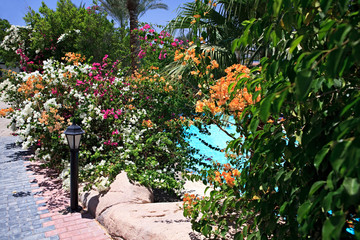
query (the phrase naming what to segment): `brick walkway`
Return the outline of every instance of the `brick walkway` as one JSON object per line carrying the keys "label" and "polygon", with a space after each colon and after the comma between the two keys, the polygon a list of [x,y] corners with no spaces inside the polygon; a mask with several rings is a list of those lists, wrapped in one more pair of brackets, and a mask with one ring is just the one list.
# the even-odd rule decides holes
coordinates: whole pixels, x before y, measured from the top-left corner
{"label": "brick walkway", "polygon": [[97,221],[92,218],[85,210],[79,213],[72,213],[67,211],[69,204],[69,196],[61,187],[61,181],[56,178],[56,174],[51,170],[42,168],[39,162],[31,162],[24,160],[29,152],[20,149],[22,148],[15,145],[16,137],[8,136],[4,137],[0,137],[0,213],[2,221],[0,225],[0,240],[18,239],[19,240],[53,240],[58,239],[63,240],[78,239],[99,240],[112,239]]}

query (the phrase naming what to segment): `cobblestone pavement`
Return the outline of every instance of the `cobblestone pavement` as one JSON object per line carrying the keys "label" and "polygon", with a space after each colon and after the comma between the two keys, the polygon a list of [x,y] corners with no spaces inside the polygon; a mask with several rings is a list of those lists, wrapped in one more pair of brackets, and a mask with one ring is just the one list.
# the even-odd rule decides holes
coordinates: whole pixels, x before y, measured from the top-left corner
{"label": "cobblestone pavement", "polygon": [[27,240],[52,239],[58,239],[60,238],[56,235],[49,237],[45,237],[45,232],[51,231],[56,228],[53,226],[43,226],[44,223],[51,221],[51,218],[40,218],[41,214],[49,213],[47,209],[41,210],[37,209],[45,204],[44,203],[36,204],[40,199],[35,197],[37,193],[37,188],[31,185],[29,175],[26,168],[24,160],[24,156],[29,155],[27,151],[22,150],[21,147],[16,145],[16,137],[9,136],[7,137],[0,137],[0,213],[1,217],[0,232],[0,240],[16,239]]}
{"label": "cobblestone pavement", "polygon": [[0,136],[0,216],[1,221],[0,226],[0,240],[8,240],[12,239],[23,240],[76,240],[80,239],[93,240],[109,240],[111,238],[98,222],[94,219],[85,211],[74,213],[67,211],[69,204],[69,198],[68,193],[63,190],[61,185],[61,181],[57,178],[55,173],[50,169],[43,168],[39,162],[32,162],[26,161],[26,156],[31,154],[27,151],[23,150],[15,144],[17,138],[12,136]]}

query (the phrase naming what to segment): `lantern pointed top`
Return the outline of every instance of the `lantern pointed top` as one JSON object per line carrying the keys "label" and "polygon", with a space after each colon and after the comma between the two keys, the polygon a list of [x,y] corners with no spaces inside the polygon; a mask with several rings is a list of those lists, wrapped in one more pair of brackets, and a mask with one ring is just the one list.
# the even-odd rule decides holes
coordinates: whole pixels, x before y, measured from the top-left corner
{"label": "lantern pointed top", "polygon": [[72,151],[78,151],[79,145],[80,145],[81,135],[85,133],[81,128],[81,127],[73,123],[73,124],[66,129],[64,133],[68,142],[69,146]]}
{"label": "lantern pointed top", "polygon": [[66,129],[64,133],[66,135],[81,135],[85,133],[81,128],[81,127],[77,125],[73,122],[73,124]]}

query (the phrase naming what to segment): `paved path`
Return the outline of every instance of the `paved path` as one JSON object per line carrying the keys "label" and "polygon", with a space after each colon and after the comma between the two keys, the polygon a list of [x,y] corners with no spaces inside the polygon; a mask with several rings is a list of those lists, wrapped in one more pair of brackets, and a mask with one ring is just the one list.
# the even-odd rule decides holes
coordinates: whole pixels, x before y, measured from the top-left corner
{"label": "paved path", "polygon": [[37,204],[38,201],[43,199],[35,198],[36,193],[36,188],[32,187],[29,178],[29,174],[27,173],[24,161],[24,156],[29,154],[28,152],[15,145],[16,138],[12,136],[0,137],[0,214],[2,220],[0,226],[0,240],[17,239],[27,240],[50,239],[60,239],[57,235],[47,238],[45,236],[45,232],[56,229],[54,226],[48,226],[44,227],[43,224],[52,220],[49,218],[40,218],[40,214],[49,212],[45,209],[40,211],[37,209],[45,204],[43,203]]}
{"label": "paved path", "polygon": [[50,169],[44,168],[40,162],[29,162],[26,157],[30,155],[29,152],[21,149],[21,147],[15,144],[17,137],[11,136],[9,130],[5,130],[9,120],[0,118],[0,221],[0,240],[8,240],[12,239],[21,240],[77,240],[81,239],[92,240],[107,240],[111,239],[103,227],[85,210],[78,213],[72,213],[67,210],[69,206],[69,194],[62,189],[62,185],[55,172]]}

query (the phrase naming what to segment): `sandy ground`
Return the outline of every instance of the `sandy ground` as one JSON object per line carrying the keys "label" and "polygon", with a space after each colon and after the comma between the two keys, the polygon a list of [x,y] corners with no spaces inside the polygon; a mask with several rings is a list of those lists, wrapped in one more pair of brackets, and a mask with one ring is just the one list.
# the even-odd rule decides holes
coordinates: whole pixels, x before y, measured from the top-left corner
{"label": "sandy ground", "polygon": [[[11,136],[12,132],[11,130],[7,128],[7,124],[8,126],[10,122],[10,120],[2,117],[0,117],[0,137],[3,136]],[[4,103],[5,102],[0,102],[0,109],[2,109],[10,107],[10,106]]]}

